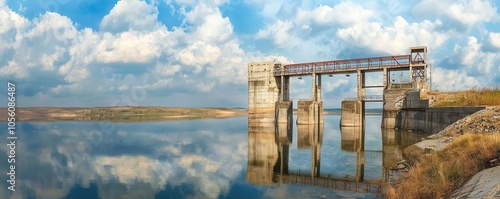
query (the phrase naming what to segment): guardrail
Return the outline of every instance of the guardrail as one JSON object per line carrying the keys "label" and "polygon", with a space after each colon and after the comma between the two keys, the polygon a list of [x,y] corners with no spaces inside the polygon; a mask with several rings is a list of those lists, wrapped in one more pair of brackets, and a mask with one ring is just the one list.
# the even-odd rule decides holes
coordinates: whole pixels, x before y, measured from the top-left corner
{"label": "guardrail", "polygon": [[376,57],[355,59],[337,60],[318,62],[303,63],[284,65],[282,66],[278,64],[274,66],[274,76],[279,76],[308,75],[314,73],[318,74],[341,73],[345,73],[354,72],[358,69],[373,70],[382,70],[383,67],[390,68],[408,68],[410,64],[411,55],[398,55],[396,56]]}

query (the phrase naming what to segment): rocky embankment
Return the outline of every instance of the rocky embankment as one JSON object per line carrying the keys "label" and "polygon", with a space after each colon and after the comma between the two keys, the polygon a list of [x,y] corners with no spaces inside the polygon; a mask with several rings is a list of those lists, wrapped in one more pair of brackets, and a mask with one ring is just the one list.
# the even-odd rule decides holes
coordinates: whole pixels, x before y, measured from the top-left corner
{"label": "rocky embankment", "polygon": [[438,133],[430,136],[420,142],[413,145],[409,147],[404,150],[405,158],[412,160],[421,155],[432,151],[441,150],[453,142],[457,137],[466,133],[500,133],[500,106],[496,106],[494,107],[488,107],[485,109],[477,112],[460,120],[459,120]]}
{"label": "rocky embankment", "polygon": [[[436,134],[430,136],[420,142],[409,147],[404,150],[405,157],[411,161],[416,160],[418,156],[435,151],[439,151],[444,149],[460,136],[466,133],[470,133],[474,134],[483,133],[489,134],[500,133],[500,106],[493,107],[488,107],[485,109],[477,112],[454,123],[442,131]],[[497,157],[486,162],[484,166],[486,169],[476,174],[451,194],[450,198],[500,198],[500,151],[497,151]]]}

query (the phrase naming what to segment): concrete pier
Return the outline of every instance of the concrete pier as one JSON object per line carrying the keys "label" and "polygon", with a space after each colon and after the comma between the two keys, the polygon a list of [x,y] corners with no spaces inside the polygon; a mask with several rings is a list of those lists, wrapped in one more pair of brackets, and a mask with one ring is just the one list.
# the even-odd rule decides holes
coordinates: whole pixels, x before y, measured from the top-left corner
{"label": "concrete pier", "polygon": [[323,119],[324,115],[323,106],[323,102],[319,102],[313,101],[303,100],[305,101],[298,101],[297,120],[297,124],[301,125],[318,124],[322,124],[324,123]]}
{"label": "concrete pier", "polygon": [[343,100],[341,106],[341,124],[339,124],[343,127],[358,127],[362,126],[362,121],[360,116],[362,115],[362,104],[360,101],[356,100]]}
{"label": "concrete pier", "polygon": [[316,75],[314,72],[312,75],[312,100],[300,100],[298,101],[297,124],[303,125],[304,124],[324,124],[324,118],[323,103],[321,100],[321,75]]}

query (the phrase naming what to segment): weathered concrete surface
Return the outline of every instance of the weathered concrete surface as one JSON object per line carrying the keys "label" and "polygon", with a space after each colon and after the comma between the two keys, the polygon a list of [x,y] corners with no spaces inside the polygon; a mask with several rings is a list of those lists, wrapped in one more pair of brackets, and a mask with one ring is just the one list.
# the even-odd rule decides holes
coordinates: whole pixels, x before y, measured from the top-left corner
{"label": "weathered concrete surface", "polygon": [[293,114],[293,103],[290,101],[285,101],[283,102],[276,102],[275,106],[276,108],[276,117],[277,123],[290,123],[291,125],[293,118],[292,120]]}
{"label": "weathered concrete surface", "polygon": [[484,107],[449,107],[429,108],[429,100],[421,100],[421,91],[408,91],[403,100],[401,110],[396,116],[395,123],[395,127],[401,129],[431,133],[436,133],[446,128],[446,127],[459,120],[480,110],[484,109]]}
{"label": "weathered concrete surface", "polygon": [[344,127],[358,127],[362,125],[361,115],[362,113],[362,104],[360,101],[354,100],[343,100],[341,106],[341,123],[340,125]]}
{"label": "weathered concrete surface", "polygon": [[405,98],[407,92],[413,90],[412,83],[407,84],[401,83],[403,84],[389,84],[388,88],[384,92],[383,118],[382,121],[382,128],[396,128],[396,118],[400,111],[403,105]]}
{"label": "weathered concrete surface", "polygon": [[274,123],[275,109],[275,103],[278,99],[279,89],[275,77],[273,76],[273,72],[274,62],[263,62],[259,63],[252,63],[248,64],[248,113],[249,123]]}
{"label": "weathered concrete surface", "polygon": [[297,124],[322,124],[324,123],[324,119],[323,103],[322,101],[318,102],[312,101],[298,101],[297,120]]}
{"label": "weathered concrete surface", "polygon": [[499,166],[487,169],[480,172],[475,175],[459,188],[452,193],[449,198],[463,198],[486,199],[496,199],[500,198],[500,168]]}

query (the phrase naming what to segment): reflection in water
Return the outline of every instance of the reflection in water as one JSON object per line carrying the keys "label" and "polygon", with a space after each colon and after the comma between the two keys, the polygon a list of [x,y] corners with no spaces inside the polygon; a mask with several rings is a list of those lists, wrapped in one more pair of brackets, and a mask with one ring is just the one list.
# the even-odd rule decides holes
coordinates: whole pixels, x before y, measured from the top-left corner
{"label": "reflection in water", "polygon": [[[358,160],[357,149],[346,151],[341,143],[345,133],[336,126],[341,118],[337,115],[327,115],[324,126],[291,128],[293,126],[261,127],[249,125],[247,130],[247,118],[234,118],[214,120],[138,123],[66,122],[42,123],[18,123],[19,140],[16,167],[17,191],[13,193],[4,189],[0,189],[0,199],[35,198],[39,199],[68,198],[110,199],[119,198],[131,199],[152,198],[316,198],[325,196],[329,198],[374,198],[373,194],[349,192],[347,188],[339,187],[332,189],[335,184],[330,177],[341,178],[348,176],[350,182],[355,182],[355,176],[360,176],[356,170],[363,171],[362,178],[364,182],[380,179],[382,165],[389,166],[401,157],[401,149],[419,138],[413,134],[373,131],[374,127],[366,132],[366,148],[372,150],[384,150],[384,154],[365,151],[365,169],[356,169]],[[376,117],[367,120],[367,125],[379,126],[381,117]],[[337,180],[338,184],[353,189],[357,183],[346,185]],[[0,161],[0,168],[7,168],[7,161]],[[4,144],[0,149],[2,153],[7,154],[7,148]],[[0,185],[6,187],[7,181],[1,181]],[[281,186],[259,186],[277,184]],[[307,185],[313,186],[297,186],[296,184]]]}
{"label": "reflection in water", "polygon": [[356,152],[356,173],[355,182],[364,182],[364,175],[365,155],[365,148],[364,150],[365,142],[364,143],[365,130],[360,127],[349,127],[341,126],[341,136],[342,150]]}
{"label": "reflection in water", "polygon": [[[253,183],[261,185],[288,184],[297,184],[330,188],[338,190],[346,190],[368,192],[376,192],[380,190],[380,182],[386,180],[388,169],[395,167],[397,162],[402,160],[402,149],[418,141],[422,136],[392,129],[378,129],[372,127],[380,125],[373,121],[380,121],[381,117],[372,117],[367,120],[371,123],[368,132],[359,127],[342,127],[338,132],[340,136],[334,136],[337,132],[329,127],[326,133],[323,125],[297,125],[297,144],[295,150],[290,143],[293,128],[284,126],[273,128],[260,128],[258,124],[249,125],[248,144],[248,154],[247,181]],[[335,164],[342,164],[342,162],[332,162],[332,160],[349,162],[352,156],[355,162],[349,166],[355,167],[355,173],[337,172],[328,167],[336,168]],[[298,170],[289,170],[290,166],[296,167],[297,160],[308,159],[309,155],[300,151],[310,151],[310,168],[301,163]],[[365,163],[369,164],[369,180],[365,179]],[[369,139],[370,150],[365,150],[365,139]],[[324,136],[337,138],[333,140],[329,139],[325,146]],[[330,148],[337,145],[331,142],[339,142],[337,150]],[[372,166],[380,161],[380,167]],[[322,167],[321,161],[329,163]],[[377,150],[377,142],[382,145]],[[322,149],[326,150],[327,154],[322,154]],[[370,158],[365,162],[365,154]],[[332,157],[332,159],[320,159],[324,157]],[[302,172],[310,169],[310,173]],[[326,172],[321,173],[322,169],[326,169]],[[378,167],[378,172],[372,169]]]}
{"label": "reflection in water", "polygon": [[[61,198],[96,198],[105,199],[126,198],[134,199],[149,198],[204,198],[237,197],[234,188],[251,193],[255,192],[251,186],[234,184],[245,172],[244,168],[247,150],[245,118],[231,118],[233,119],[155,123],[107,123],[113,128],[101,128],[103,123],[93,122],[19,123],[18,133],[24,136],[18,146],[19,157],[16,161],[17,183],[17,190],[13,193],[0,188],[0,199],[26,198],[48,199]],[[2,168],[6,168],[6,161],[0,163]],[[258,192],[249,196],[260,197]],[[2,181],[1,185],[6,187],[6,182]],[[7,148],[2,147],[3,154]]]}
{"label": "reflection in water", "polygon": [[320,172],[321,146],[323,139],[324,124],[317,124],[313,125],[297,125],[298,135],[298,149],[309,149],[311,152],[311,177],[315,176],[319,177]]}

